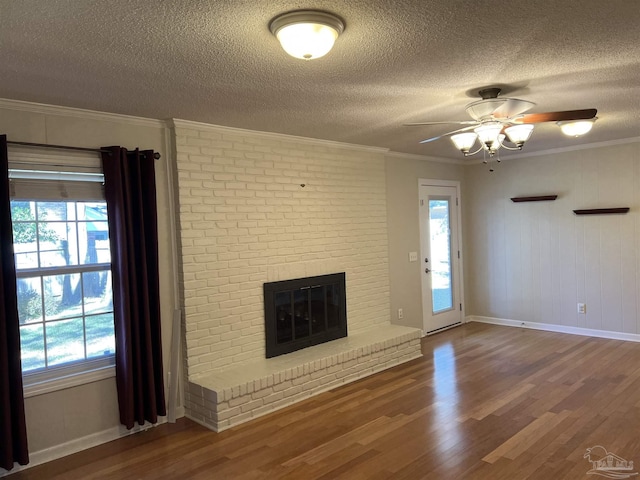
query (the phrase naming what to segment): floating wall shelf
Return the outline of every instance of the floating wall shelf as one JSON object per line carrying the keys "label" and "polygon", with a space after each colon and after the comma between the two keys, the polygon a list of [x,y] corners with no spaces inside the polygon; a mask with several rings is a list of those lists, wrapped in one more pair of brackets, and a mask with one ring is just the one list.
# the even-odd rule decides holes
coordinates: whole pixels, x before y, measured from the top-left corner
{"label": "floating wall shelf", "polygon": [[623,214],[627,213],[630,209],[629,207],[623,207],[619,208],[608,208],[594,209],[590,209],[572,210],[577,215],[590,215],[613,214]]}
{"label": "floating wall shelf", "polygon": [[511,201],[516,203],[525,202],[548,201],[553,201],[557,199],[558,195],[546,195],[544,196],[539,196],[517,197],[513,197],[512,196]]}

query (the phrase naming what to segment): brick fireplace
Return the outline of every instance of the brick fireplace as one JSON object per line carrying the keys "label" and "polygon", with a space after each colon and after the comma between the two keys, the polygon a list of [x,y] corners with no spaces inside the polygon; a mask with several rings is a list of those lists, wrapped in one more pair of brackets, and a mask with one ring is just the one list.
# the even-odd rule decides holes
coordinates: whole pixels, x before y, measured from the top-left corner
{"label": "brick fireplace", "polygon": [[[180,240],[188,381],[185,402],[188,415],[218,431],[315,393],[419,356],[419,330],[390,325],[384,150],[227,128],[174,120],[177,161]],[[349,337],[266,360],[263,288],[265,283],[337,273],[346,273],[346,312],[348,319]]]}

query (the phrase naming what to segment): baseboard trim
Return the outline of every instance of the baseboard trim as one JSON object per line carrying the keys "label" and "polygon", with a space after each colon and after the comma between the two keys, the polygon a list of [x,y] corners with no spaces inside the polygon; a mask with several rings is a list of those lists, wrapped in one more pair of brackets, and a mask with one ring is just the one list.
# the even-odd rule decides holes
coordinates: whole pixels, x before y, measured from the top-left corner
{"label": "baseboard trim", "polygon": [[526,322],[510,319],[505,319],[493,317],[471,315],[466,317],[466,322],[474,322],[505,326],[525,328],[529,329],[563,333],[585,336],[610,339],[636,342],[640,342],[640,334],[634,334],[576,327],[558,325],[554,324],[544,324],[536,322]]}
{"label": "baseboard trim", "polygon": [[[39,465],[106,443],[121,438],[150,429],[162,424],[167,423],[166,417],[162,417],[157,424],[146,423],[142,426],[138,425],[130,430],[121,425],[88,435],[59,445],[35,452],[29,452],[30,461],[26,466],[16,465],[12,470],[8,471],[0,469],[0,478]],[[184,407],[177,407],[176,410],[177,417],[181,417],[185,416]]]}

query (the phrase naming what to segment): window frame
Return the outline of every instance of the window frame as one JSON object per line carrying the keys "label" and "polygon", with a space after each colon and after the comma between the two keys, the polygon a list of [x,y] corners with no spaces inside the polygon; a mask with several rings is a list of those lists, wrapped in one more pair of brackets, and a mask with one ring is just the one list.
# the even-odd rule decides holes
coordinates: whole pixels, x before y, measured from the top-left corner
{"label": "window frame", "polygon": [[104,358],[80,361],[47,368],[46,370],[23,373],[23,390],[25,398],[36,396],[109,378],[115,377],[115,353]]}
{"label": "window frame", "polygon": [[[53,189],[59,181],[59,172],[72,173],[78,181],[103,183],[101,162],[98,156],[86,152],[76,153],[42,152],[9,148],[9,158],[10,180],[17,179],[28,181],[33,179],[50,182]],[[22,373],[24,394],[26,398],[115,377],[115,351],[110,354],[94,358],[77,360],[58,365],[44,367]],[[20,269],[16,268],[16,279],[85,273],[111,271],[111,262],[47,267],[39,268],[35,267]],[[73,195],[69,198],[53,199],[46,197],[25,198],[22,194],[18,199],[12,195],[10,201],[47,202],[104,202],[104,197],[91,199]],[[82,314],[84,326],[84,319],[91,316]],[[43,316],[43,327],[47,324]],[[84,341],[86,353],[86,337]]]}

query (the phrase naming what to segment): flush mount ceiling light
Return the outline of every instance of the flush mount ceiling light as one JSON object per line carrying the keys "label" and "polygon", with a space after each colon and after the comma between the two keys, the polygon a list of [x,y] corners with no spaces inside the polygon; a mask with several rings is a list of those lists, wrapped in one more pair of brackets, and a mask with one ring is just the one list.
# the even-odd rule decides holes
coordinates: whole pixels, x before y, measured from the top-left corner
{"label": "flush mount ceiling light", "polygon": [[587,133],[592,129],[593,125],[597,119],[597,117],[588,120],[572,121],[564,121],[557,122],[561,129],[564,134],[568,136],[578,137]]}
{"label": "flush mount ceiling light", "polygon": [[300,10],[283,14],[276,17],[271,21],[269,27],[271,32],[277,37],[285,51],[293,57],[308,60],[319,58],[328,53],[332,48],[336,39],[345,30],[344,22],[339,18],[331,13],[313,10]]}

